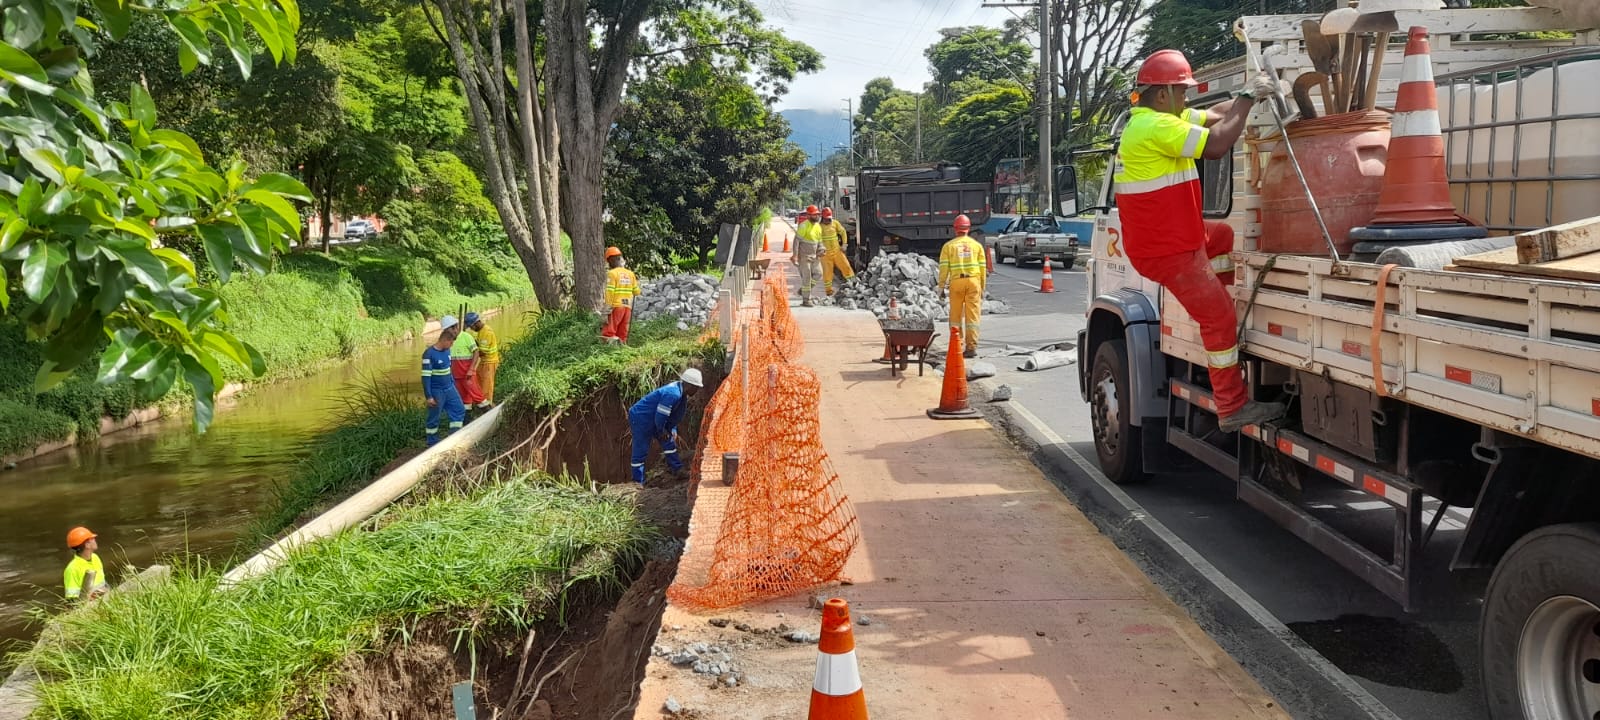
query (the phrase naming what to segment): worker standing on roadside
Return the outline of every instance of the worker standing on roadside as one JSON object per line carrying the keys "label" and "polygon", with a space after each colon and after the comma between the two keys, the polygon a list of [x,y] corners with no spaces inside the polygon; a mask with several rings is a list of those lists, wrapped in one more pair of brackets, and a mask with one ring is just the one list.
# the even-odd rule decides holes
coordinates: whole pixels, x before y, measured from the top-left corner
{"label": "worker standing on roadside", "polygon": [[97,554],[97,535],[85,527],[74,527],[67,533],[67,544],[74,556],[65,569],[64,574],[64,588],[66,598],[70,600],[82,600],[86,602],[107,594],[109,590],[102,561]]}
{"label": "worker standing on roadside", "polygon": [[982,301],[986,287],[986,251],[983,245],[968,235],[971,227],[970,220],[964,213],[955,218],[953,227],[957,235],[943,246],[939,262],[939,279],[941,298],[949,297],[949,322],[951,327],[960,329],[966,358],[976,358]]}
{"label": "worker standing on roadside", "polygon": [[1146,59],[1137,72],[1135,106],[1121,136],[1115,178],[1124,252],[1137,272],[1164,286],[1200,325],[1221,430],[1233,433],[1245,425],[1270,421],[1283,415],[1283,404],[1251,401],[1240,367],[1235,302],[1217,275],[1232,272],[1231,261],[1223,268],[1207,249],[1207,229],[1203,223],[1201,187],[1195,159],[1219,159],[1231,155],[1255,99],[1267,99],[1278,90],[1276,79],[1261,73],[1236,97],[1204,111],[1186,108],[1186,90],[1196,85],[1188,60],[1177,50],[1160,50]]}
{"label": "worker standing on roadside", "polygon": [[844,251],[848,238],[842,223],[835,222],[832,208],[823,208],[817,234],[822,247],[821,268],[825,294],[829,296],[833,295],[833,280],[836,271],[846,281],[853,279],[855,274]]}
{"label": "worker standing on roadside", "polygon": [[468,312],[465,317],[465,324],[473,333],[478,348],[480,361],[477,370],[477,382],[483,398],[477,406],[482,409],[493,407],[495,379],[500,359],[500,348],[497,336],[493,329],[484,322],[477,312]]}
{"label": "worker standing on roadside", "polygon": [[632,438],[631,473],[633,481],[641,485],[645,483],[645,463],[653,440],[660,444],[669,469],[676,475],[685,467],[677,452],[677,427],[685,412],[688,398],[693,397],[703,385],[701,370],[689,368],[682,372],[679,380],[663,386],[646,395],[630,408],[628,416]]}
{"label": "worker standing on roadside", "polygon": [[461,428],[465,420],[465,408],[452,375],[452,364],[451,349],[460,330],[456,318],[446,315],[441,320],[441,333],[434,343],[424,351],[422,358],[422,383],[428,409],[426,424],[427,444],[431,447],[440,440],[439,427],[441,414],[447,414],[450,420],[449,428],[452,432]]}
{"label": "worker standing on roadside", "polygon": [[462,328],[458,328],[451,348],[451,373],[462,401],[467,408],[479,407],[485,399],[477,379],[477,374],[481,361],[481,355],[474,337]]}
{"label": "worker standing on roadside", "polygon": [[812,292],[818,277],[821,273],[818,258],[821,240],[821,232],[817,207],[811,204],[806,209],[802,223],[796,228],[796,238],[791,259],[796,264],[799,271],[801,303],[803,307],[813,307]]}
{"label": "worker standing on roadside", "polygon": [[604,297],[610,311],[600,336],[608,342],[626,344],[631,323],[631,306],[634,299],[641,291],[637,277],[633,272],[625,267],[626,263],[619,248],[609,246],[604,253],[609,269],[607,274]]}

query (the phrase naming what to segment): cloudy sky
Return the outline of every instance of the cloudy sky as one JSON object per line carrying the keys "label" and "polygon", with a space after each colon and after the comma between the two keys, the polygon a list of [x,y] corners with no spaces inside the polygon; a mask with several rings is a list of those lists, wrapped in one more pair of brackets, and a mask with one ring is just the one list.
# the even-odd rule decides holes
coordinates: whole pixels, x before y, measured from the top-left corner
{"label": "cloudy sky", "polygon": [[937,39],[939,28],[968,25],[1000,25],[1012,15],[1005,9],[981,7],[983,0],[755,0],[770,25],[787,32],[789,37],[806,42],[824,54],[824,71],[799,78],[777,109],[845,110],[845,98],[859,98],[866,81],[879,76],[890,76],[900,88],[915,89],[931,78],[922,51]]}

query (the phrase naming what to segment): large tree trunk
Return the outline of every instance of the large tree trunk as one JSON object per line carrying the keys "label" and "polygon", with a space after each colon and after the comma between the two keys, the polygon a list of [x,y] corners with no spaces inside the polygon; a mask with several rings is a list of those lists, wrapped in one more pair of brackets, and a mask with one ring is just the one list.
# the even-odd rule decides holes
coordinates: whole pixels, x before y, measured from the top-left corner
{"label": "large tree trunk", "polygon": [[319,213],[321,226],[322,238],[322,251],[326,254],[331,252],[331,244],[332,222],[331,199],[325,195],[320,202],[320,209]]}

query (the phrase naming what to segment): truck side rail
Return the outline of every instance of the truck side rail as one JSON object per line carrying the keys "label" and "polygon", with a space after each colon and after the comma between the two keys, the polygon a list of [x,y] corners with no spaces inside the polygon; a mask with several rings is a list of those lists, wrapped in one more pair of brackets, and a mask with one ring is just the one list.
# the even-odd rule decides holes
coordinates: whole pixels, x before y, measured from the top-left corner
{"label": "truck side rail", "polygon": [[1248,300],[1252,286],[1261,283],[1240,338],[1248,354],[1397,398],[1419,406],[1591,457],[1600,459],[1600,286],[1585,283],[1345,263],[1337,275],[1329,259],[1245,252],[1235,254],[1241,280],[1233,289],[1237,300]]}

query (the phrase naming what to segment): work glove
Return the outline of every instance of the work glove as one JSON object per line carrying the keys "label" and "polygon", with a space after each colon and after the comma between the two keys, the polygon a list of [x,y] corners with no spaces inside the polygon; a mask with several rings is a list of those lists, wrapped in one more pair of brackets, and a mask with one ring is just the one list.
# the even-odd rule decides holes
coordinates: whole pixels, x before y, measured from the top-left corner
{"label": "work glove", "polygon": [[1258,74],[1251,78],[1241,95],[1260,101],[1264,101],[1272,97],[1280,92],[1279,84],[1276,78],[1264,72]]}

